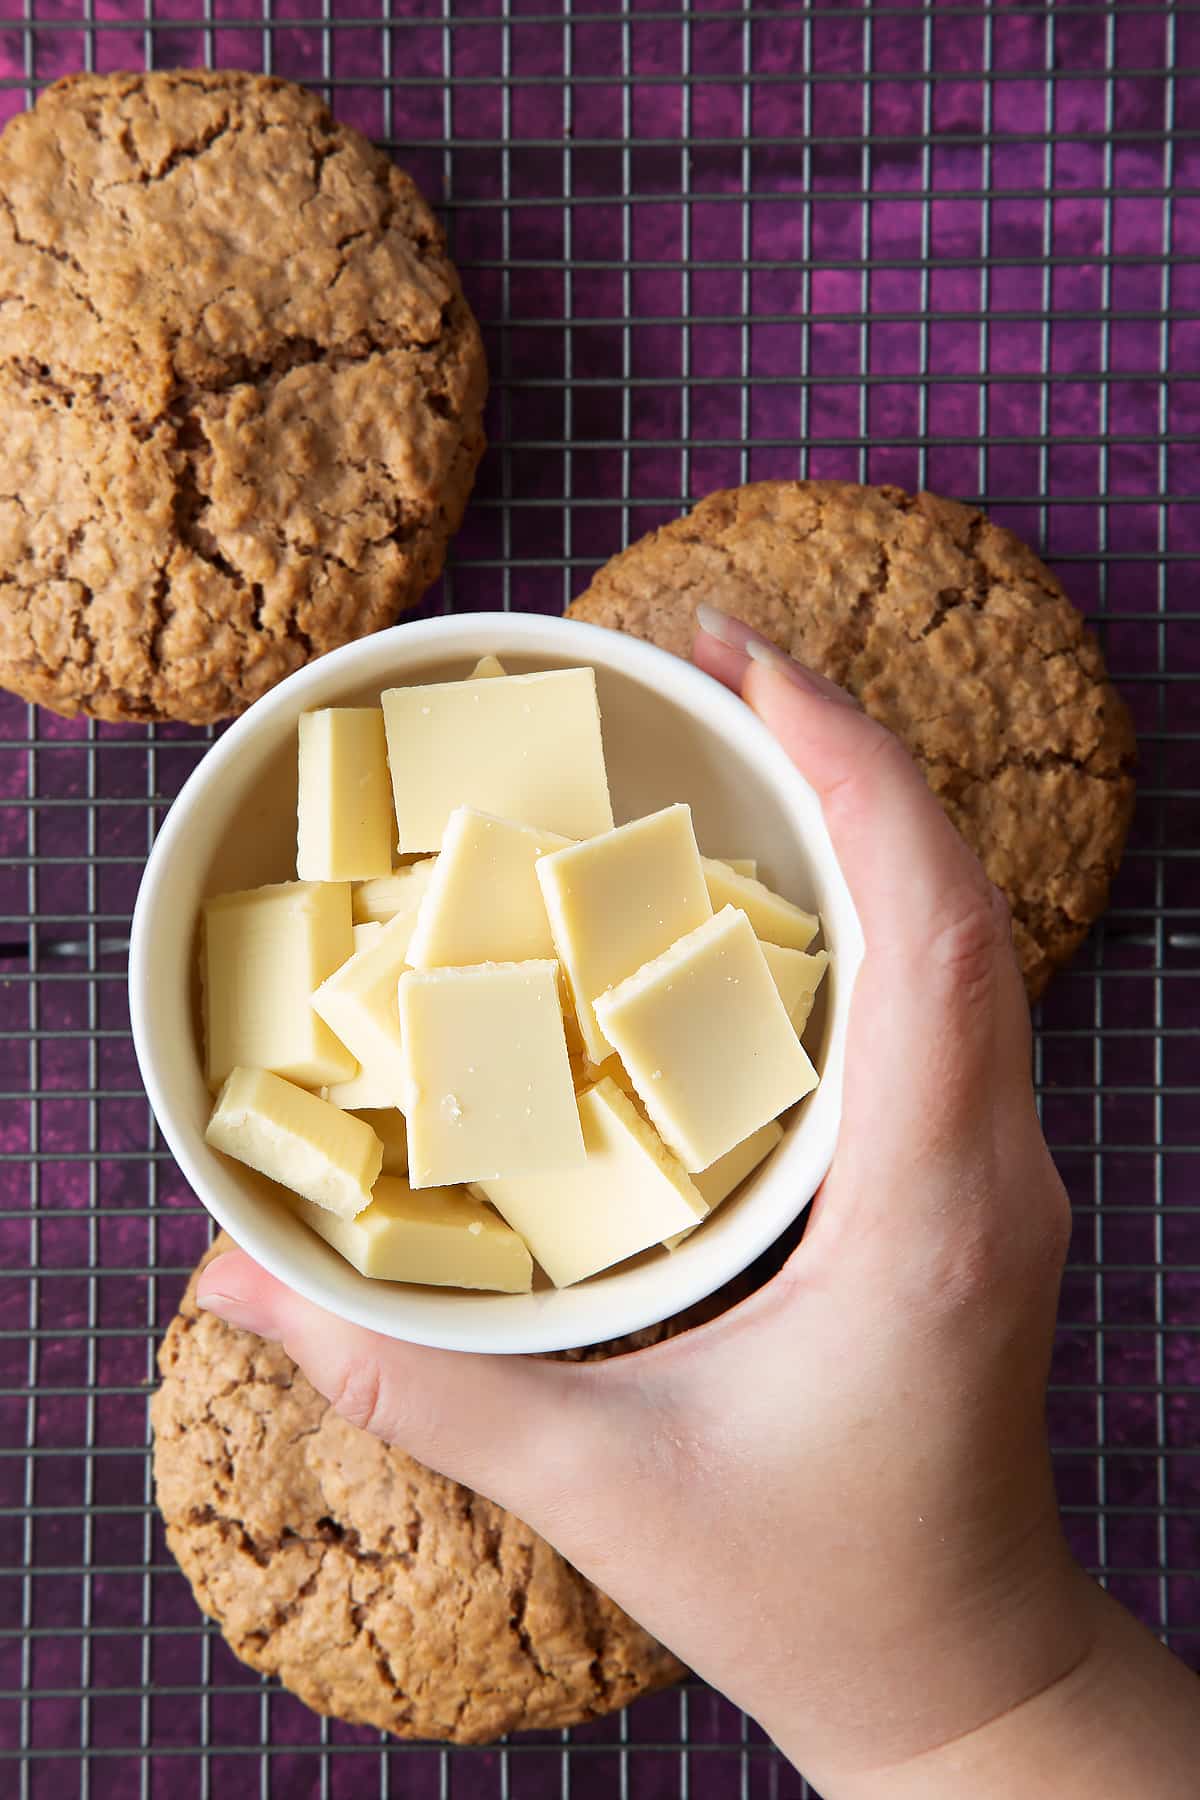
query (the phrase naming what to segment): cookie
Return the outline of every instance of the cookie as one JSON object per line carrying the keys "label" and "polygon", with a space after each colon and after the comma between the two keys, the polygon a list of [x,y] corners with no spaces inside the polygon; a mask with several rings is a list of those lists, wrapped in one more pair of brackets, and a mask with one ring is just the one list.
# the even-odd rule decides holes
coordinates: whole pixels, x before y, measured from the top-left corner
{"label": "cookie", "polygon": [[1016,947],[1031,999],[1040,995],[1054,969],[1070,957],[1105,904],[1132,814],[1134,737],[1127,709],[1108,679],[1098,645],[1053,575],[1021,541],[975,509],[929,494],[835,482],[777,481],[712,493],[689,514],[640,540],[603,566],[568,615],[629,632],[686,657],[690,652],[695,604],[705,599],[753,626],[795,657],[844,685],[906,743],[948,814],[1011,904]]}
{"label": "cookie", "polygon": [[[169,1543],[203,1610],[216,1619],[234,1652],[252,1667],[276,1676],[314,1710],[407,1737],[483,1743],[511,1730],[558,1728],[596,1718],[682,1676],[681,1665],[516,1517],[340,1419],[283,1351],[195,1307],[195,1274],[158,1354],[163,1381],[151,1404],[156,1488]],[[233,1247],[222,1235],[204,1260]]]}
{"label": "cookie", "polygon": [[481,455],[486,374],[480,336],[432,215],[410,179],[303,88],[247,73],[179,72],[72,77],[51,87],[0,136],[0,553],[0,683],[59,712],[119,720],[211,722],[237,712],[308,659],[393,622],[438,576]]}

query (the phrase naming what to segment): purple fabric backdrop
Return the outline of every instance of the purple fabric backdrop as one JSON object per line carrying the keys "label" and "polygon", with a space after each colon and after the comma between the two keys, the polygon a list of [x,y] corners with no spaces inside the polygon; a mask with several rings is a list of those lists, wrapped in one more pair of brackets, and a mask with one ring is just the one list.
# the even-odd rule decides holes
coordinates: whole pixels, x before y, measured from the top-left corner
{"label": "purple fabric backdrop", "polygon": [[[379,0],[283,0],[266,29],[256,1],[159,0],[152,27],[128,0],[0,0],[0,116],[26,105],[27,85],[77,70],[224,62],[329,84],[338,114],[388,143],[443,210],[469,295],[485,325],[493,375],[489,454],[448,575],[429,605],[557,611],[610,552],[717,484],[799,474],[889,480],[987,500],[994,516],[1040,545],[1103,636],[1142,737],[1141,792],[1133,839],[1107,921],[1043,1003],[1038,1052],[1047,1127],[1078,1212],[1050,1402],[1062,1496],[1078,1553],[1183,1654],[1200,1664],[1198,1307],[1200,624],[1196,606],[1200,340],[1200,15],[1190,6],[903,4],[620,9],[594,0],[567,25],[560,0],[453,8],[395,0],[385,26]],[[204,748],[201,734],[71,724],[0,698],[0,937],[20,951],[0,963],[4,1111],[0,1115],[0,1715],[5,1753],[21,1757],[28,1793],[358,1795],[613,1794],[622,1768],[633,1800],[680,1792],[683,1744],[694,1794],[800,1795],[803,1785],[727,1703],[696,1685],[574,1734],[475,1753],[380,1747],[375,1733],[322,1724],[289,1696],[264,1689],[201,1624],[148,1501],[146,1398],[155,1341],[208,1234],[207,1220],[155,1141],[128,1040],[122,939],[154,823]]]}

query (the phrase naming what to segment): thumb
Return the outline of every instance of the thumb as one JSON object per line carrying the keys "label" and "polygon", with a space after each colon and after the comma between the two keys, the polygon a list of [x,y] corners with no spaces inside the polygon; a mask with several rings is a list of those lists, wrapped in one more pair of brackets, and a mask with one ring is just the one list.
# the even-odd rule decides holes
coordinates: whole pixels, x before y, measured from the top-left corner
{"label": "thumb", "polygon": [[604,1403],[594,1365],[440,1350],[396,1340],[340,1319],[298,1295],[239,1250],[218,1256],[200,1273],[197,1304],[235,1326],[281,1344],[316,1389],[351,1423],[405,1449],[420,1461],[507,1506],[540,1528],[559,1511],[558,1497],[578,1485],[599,1455],[611,1457],[620,1439],[614,1405]]}

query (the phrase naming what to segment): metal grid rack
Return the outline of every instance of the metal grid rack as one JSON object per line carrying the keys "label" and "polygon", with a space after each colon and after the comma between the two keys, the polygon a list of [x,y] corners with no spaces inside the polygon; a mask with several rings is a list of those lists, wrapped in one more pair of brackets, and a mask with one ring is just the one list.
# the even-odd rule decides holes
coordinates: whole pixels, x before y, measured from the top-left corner
{"label": "metal grid rack", "polygon": [[[1050,1404],[1062,1499],[1078,1554],[1176,1648],[1200,1666],[1200,1202],[1193,1185],[1200,1140],[1200,619],[1195,598],[1200,546],[1200,11],[1185,0],[1133,4],[826,0],[803,5],[534,0],[158,0],[0,0],[0,116],[67,71],[207,63],[259,67],[317,84],[342,116],[388,144],[440,206],[492,359],[491,451],[435,607],[558,610],[606,555],[714,486],[772,474],[885,479],[987,500],[993,515],[1041,547],[1098,626],[1140,728],[1138,821],[1107,919],[1041,1007],[1036,1062],[1046,1125],[1077,1210]],[[801,1795],[805,1786],[732,1707],[696,1683],[587,1729],[474,1752],[399,1745],[316,1717],[239,1666],[199,1616],[166,1550],[152,1504],[145,1410],[156,1342],[209,1231],[147,1116],[127,1033],[123,950],[139,869],[164,809],[206,746],[206,734],[69,723],[0,699],[0,1018],[0,1301],[0,1710],[5,1792],[26,1795],[516,1796]]]}

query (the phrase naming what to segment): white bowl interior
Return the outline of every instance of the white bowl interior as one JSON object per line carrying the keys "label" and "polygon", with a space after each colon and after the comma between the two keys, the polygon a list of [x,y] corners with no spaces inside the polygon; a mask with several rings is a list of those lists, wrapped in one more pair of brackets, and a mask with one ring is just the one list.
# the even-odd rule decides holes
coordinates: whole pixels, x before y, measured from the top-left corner
{"label": "white bowl interior", "polygon": [[[861,957],[861,934],[814,795],[741,700],[678,659],[628,637],[576,622],[516,614],[478,614],[412,623],[353,644],[298,672],[257,704],[213,747],[174,803],[148,864],[135,913],[130,965],[131,1009],[139,1063],[161,1129],[189,1181],[222,1225],[262,1264],[305,1295],[348,1318],[393,1336],[469,1350],[542,1351],[601,1341],[670,1316],[716,1289],[760,1254],[808,1202],[829,1165],[838,1127],[848,995]],[[299,713],[324,704],[371,704],[388,685],[462,677],[487,650],[500,655],[512,672],[589,663],[596,669],[615,816],[619,822],[683,799],[691,804],[700,846],[708,853],[758,857],[763,878],[790,898],[821,913],[834,963],[804,1040],[822,1075],[822,1085],[785,1120],[786,1140],[709,1222],[674,1253],[656,1250],[569,1290],[541,1286],[528,1296],[489,1295],[373,1281],[362,1276],[293,1216],[279,1188],[207,1148],[202,1135],[211,1104],[200,1062],[195,975],[199,904],[207,895],[295,877],[296,736]]]}

